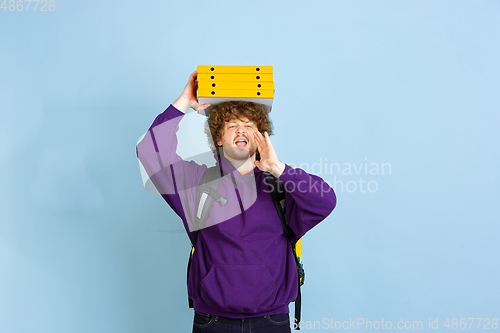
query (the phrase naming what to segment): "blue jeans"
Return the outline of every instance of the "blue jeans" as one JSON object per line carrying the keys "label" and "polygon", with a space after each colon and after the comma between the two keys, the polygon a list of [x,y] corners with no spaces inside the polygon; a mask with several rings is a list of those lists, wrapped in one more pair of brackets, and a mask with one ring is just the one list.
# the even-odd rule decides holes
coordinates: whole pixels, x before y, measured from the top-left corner
{"label": "blue jeans", "polygon": [[195,311],[193,326],[193,333],[233,333],[237,332],[254,333],[291,333],[289,314],[281,314],[250,318],[238,319],[234,319],[212,315],[201,313]]}

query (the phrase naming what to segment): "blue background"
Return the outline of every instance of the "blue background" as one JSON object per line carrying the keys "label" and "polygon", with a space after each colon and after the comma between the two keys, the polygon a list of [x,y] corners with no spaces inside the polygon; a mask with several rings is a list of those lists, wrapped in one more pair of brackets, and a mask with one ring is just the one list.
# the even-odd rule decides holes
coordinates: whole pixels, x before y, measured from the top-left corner
{"label": "blue background", "polygon": [[[275,99],[271,115],[275,125],[274,147],[283,162],[312,168],[337,189],[338,206],[328,218],[305,237],[303,255],[308,279],[303,289],[303,321],[341,320],[400,321],[422,321],[427,332],[429,319],[439,321],[439,331],[457,331],[443,326],[447,318],[498,318],[500,306],[499,233],[499,175],[500,1],[251,1],[105,1],[56,2],[56,11],[42,12],[31,3],[28,11],[0,11],[1,46],[0,67],[0,332],[118,332],[189,332],[193,313],[187,308],[185,270],[190,244],[177,217],[160,197],[144,191],[134,146],[156,116],[178,97],[196,65],[274,65]],[[372,176],[369,163],[390,163],[390,172]],[[377,185],[377,191],[361,191],[360,180]],[[340,163],[340,172],[319,168],[319,164]],[[367,162],[368,172],[344,171]]]}

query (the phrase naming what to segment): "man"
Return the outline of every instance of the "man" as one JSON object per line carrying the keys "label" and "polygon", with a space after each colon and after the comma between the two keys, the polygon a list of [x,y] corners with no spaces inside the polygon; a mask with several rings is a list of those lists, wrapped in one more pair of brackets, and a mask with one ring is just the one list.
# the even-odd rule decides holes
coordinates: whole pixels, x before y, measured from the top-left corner
{"label": "man", "polygon": [[137,154],[142,165],[156,188],[171,207],[181,218],[189,237],[195,248],[188,278],[188,294],[194,303],[195,314],[192,332],[232,332],[246,330],[254,332],[290,332],[288,304],[296,299],[298,288],[298,276],[295,260],[289,240],[285,237],[264,172],[268,172],[284,185],[287,219],[296,241],[330,214],[336,204],[335,192],[320,178],[290,167],[279,159],[269,137],[273,129],[265,107],[256,103],[238,101],[221,103],[213,107],[208,118],[206,131],[213,149],[217,168],[222,178],[218,194],[224,199],[212,206],[205,225],[197,225],[199,214],[199,183],[208,166],[182,160],[176,153],[177,145],[176,133],[179,123],[188,109],[198,110],[207,108],[209,104],[199,104],[196,97],[197,71],[191,74],[188,82],[179,98],[156,118],[149,130],[137,146]]}

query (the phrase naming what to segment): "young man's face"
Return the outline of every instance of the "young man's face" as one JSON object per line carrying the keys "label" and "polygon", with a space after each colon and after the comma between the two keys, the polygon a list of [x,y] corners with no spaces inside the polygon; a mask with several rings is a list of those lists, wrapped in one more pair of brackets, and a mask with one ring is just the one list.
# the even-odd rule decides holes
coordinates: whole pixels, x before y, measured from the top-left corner
{"label": "young man's face", "polygon": [[223,133],[222,137],[217,143],[218,145],[223,147],[224,155],[225,157],[240,160],[244,160],[256,154],[257,146],[254,140],[253,134],[258,131],[256,124],[244,117],[238,119],[234,119],[224,124]]}

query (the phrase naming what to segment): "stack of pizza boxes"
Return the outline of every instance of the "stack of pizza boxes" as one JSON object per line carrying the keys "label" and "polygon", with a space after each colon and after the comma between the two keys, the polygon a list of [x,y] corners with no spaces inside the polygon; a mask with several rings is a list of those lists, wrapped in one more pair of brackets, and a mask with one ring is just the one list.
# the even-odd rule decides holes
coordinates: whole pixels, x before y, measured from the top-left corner
{"label": "stack of pizza boxes", "polygon": [[207,103],[211,103],[207,109],[198,111],[201,114],[208,115],[212,107],[220,102],[236,100],[243,100],[258,103],[265,105],[270,113],[274,96],[273,66],[197,66],[198,94],[198,100],[200,104]]}

